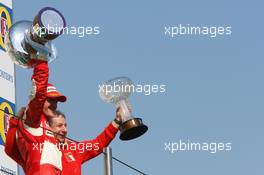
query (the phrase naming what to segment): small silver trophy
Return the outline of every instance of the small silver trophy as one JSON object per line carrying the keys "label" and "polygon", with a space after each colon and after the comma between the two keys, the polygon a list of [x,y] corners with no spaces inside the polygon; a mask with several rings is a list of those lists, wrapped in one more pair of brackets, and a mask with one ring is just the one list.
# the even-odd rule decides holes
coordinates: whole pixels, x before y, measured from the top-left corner
{"label": "small silver trophy", "polygon": [[141,118],[134,118],[130,110],[130,105],[128,101],[128,96],[131,94],[132,90],[132,82],[129,78],[125,77],[118,77],[108,81],[102,85],[99,91],[99,94],[102,100],[109,103],[115,103],[116,107],[120,107],[121,111],[122,123],[119,127],[120,133],[120,139],[123,140],[130,140],[138,137],[144,134],[148,129],[149,128],[145,125],[144,125]]}
{"label": "small silver trophy", "polygon": [[35,17],[33,21],[29,21],[23,20],[24,21],[19,21],[12,25],[7,34],[5,40],[6,51],[10,56],[14,63],[24,68],[32,68],[36,62],[36,60],[43,60],[51,62],[53,60],[57,57],[56,49],[54,45],[51,41],[57,37],[62,34],[63,31],[66,26],[65,20],[62,14],[57,10],[51,7],[46,7],[41,9]]}

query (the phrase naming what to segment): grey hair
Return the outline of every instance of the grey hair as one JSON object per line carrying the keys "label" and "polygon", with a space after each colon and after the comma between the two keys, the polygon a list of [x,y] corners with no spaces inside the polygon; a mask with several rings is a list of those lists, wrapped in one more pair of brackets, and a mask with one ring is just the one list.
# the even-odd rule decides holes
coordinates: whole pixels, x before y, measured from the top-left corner
{"label": "grey hair", "polygon": [[54,111],[54,115],[55,113],[54,117],[50,118],[50,120],[48,122],[51,127],[53,123],[52,121],[52,118],[63,117],[65,120],[66,118],[66,117],[64,113],[59,110],[55,110],[57,111]]}

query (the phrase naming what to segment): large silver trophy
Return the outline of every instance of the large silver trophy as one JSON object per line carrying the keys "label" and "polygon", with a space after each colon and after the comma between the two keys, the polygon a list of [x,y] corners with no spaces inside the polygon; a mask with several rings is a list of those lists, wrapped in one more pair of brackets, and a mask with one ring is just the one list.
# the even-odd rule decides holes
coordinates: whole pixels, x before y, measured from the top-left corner
{"label": "large silver trophy", "polygon": [[120,133],[120,139],[123,140],[130,140],[138,137],[144,134],[148,129],[149,128],[145,125],[144,125],[141,118],[134,118],[131,111],[131,107],[128,101],[128,96],[131,94],[132,90],[132,82],[129,78],[125,77],[119,77],[110,80],[103,84],[99,90],[99,94],[102,100],[109,103],[115,103],[116,107],[120,107],[121,111],[122,123],[119,127]]}
{"label": "large silver trophy", "polygon": [[29,21],[23,20],[24,21],[19,21],[12,25],[7,34],[5,40],[6,51],[10,56],[14,63],[24,68],[33,68],[37,60],[43,60],[51,62],[53,60],[57,57],[57,52],[52,40],[62,34],[64,28],[65,28],[66,24],[65,20],[62,14],[57,10],[51,7],[46,7],[41,9],[35,17],[33,21]]}

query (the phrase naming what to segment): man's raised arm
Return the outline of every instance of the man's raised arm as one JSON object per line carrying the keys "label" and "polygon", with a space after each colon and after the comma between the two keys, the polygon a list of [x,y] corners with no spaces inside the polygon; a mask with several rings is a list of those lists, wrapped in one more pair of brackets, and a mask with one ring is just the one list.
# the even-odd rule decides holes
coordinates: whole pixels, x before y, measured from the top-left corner
{"label": "man's raised arm", "polygon": [[46,98],[48,80],[49,76],[49,70],[47,61],[39,61],[35,66],[33,71],[32,80],[32,90],[30,95],[30,99],[29,103],[27,107],[26,114],[25,123],[31,127],[37,128],[40,124],[40,119],[43,111],[43,107],[47,97]]}

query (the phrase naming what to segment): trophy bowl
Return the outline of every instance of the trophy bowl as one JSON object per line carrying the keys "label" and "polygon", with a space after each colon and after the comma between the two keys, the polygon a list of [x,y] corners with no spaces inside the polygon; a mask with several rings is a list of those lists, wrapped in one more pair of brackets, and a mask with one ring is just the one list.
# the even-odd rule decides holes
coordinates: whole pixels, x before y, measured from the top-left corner
{"label": "trophy bowl", "polygon": [[5,40],[5,44],[6,50],[13,62],[18,65],[24,68],[32,68],[36,62],[36,60],[43,60],[51,62],[57,57],[57,51],[55,46],[52,41],[54,39],[59,36],[62,32],[66,25],[65,20],[61,13],[55,9],[50,7],[45,7],[39,11],[38,15],[35,17],[33,22],[25,20],[19,21],[12,25],[8,31]]}
{"label": "trophy bowl", "polygon": [[132,93],[133,87],[132,82],[129,78],[125,77],[118,77],[108,81],[103,84],[99,91],[99,94],[102,100],[108,103],[113,103],[117,106],[115,107],[120,107],[121,113],[122,124],[119,127],[120,133],[120,137],[118,137],[122,140],[131,140],[141,136],[142,135],[148,130],[148,126],[144,125],[142,119],[133,117],[131,110],[131,107],[128,100],[129,95]]}

